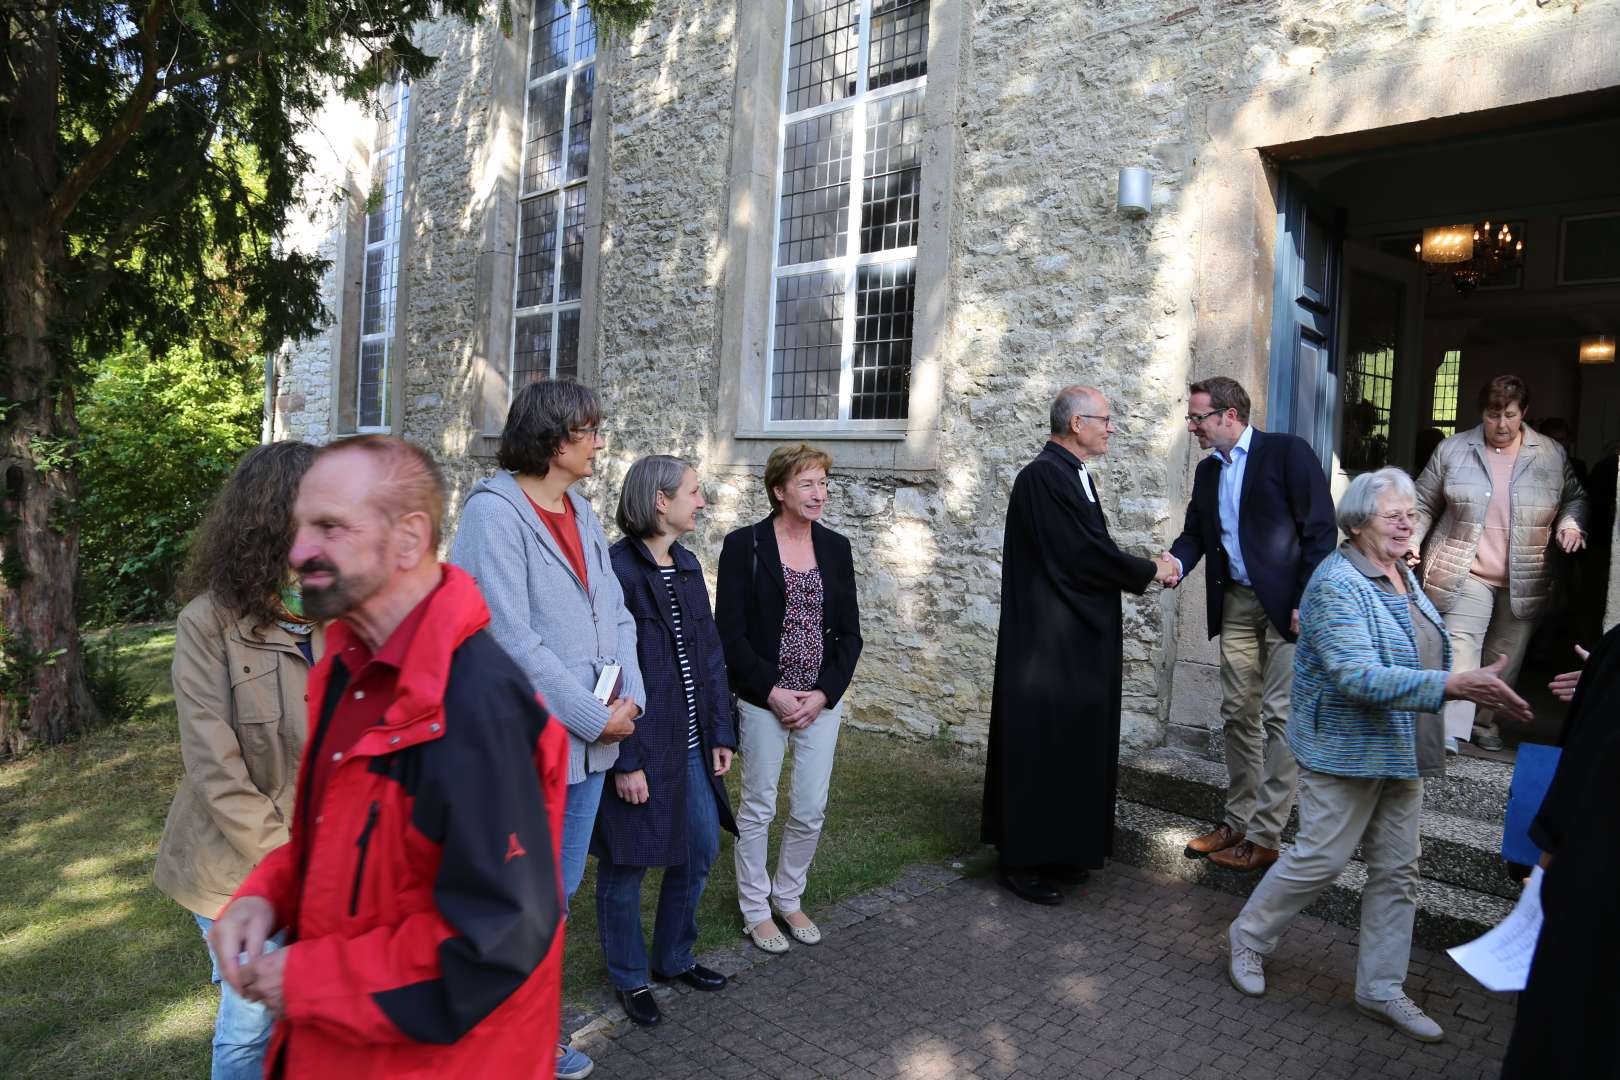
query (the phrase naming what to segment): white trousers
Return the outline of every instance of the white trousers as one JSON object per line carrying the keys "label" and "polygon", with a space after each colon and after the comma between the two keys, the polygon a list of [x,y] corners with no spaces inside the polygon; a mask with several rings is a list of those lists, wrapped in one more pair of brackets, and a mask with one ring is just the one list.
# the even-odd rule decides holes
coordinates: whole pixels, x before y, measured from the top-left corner
{"label": "white trousers", "polygon": [[[1521,620],[1511,612],[1508,587],[1492,587],[1471,576],[1465,579],[1448,612],[1442,614],[1453,648],[1452,672],[1463,672],[1494,663],[1500,655],[1509,658],[1501,676],[1510,686],[1515,683],[1535,627],[1534,620]],[[1454,700],[1446,703],[1442,713],[1447,738],[1470,740],[1476,734],[1499,734],[1498,725],[1492,710],[1477,708],[1473,702]]]}
{"label": "white trousers", "polygon": [[1422,796],[1422,780],[1349,778],[1317,772],[1301,767],[1298,779],[1299,830],[1293,846],[1271,867],[1234,922],[1231,930],[1238,943],[1269,956],[1291,920],[1337,879],[1360,845],[1368,869],[1361,902],[1356,996],[1373,1002],[1400,998],[1409,964],[1418,885],[1419,825]]}
{"label": "white trousers", "polygon": [[[790,731],[769,711],[739,700],[739,753],[741,768],[741,798],[736,818],[738,833],[734,854],[739,906],[749,927],[770,918],[772,904],[783,914],[799,910],[809,870],[824,823],[830,780],[841,719],[841,705],[824,710],[808,728]],[[788,818],[784,827],[774,880],[767,869],[769,828],[775,816],[782,763],[791,744],[793,759]]]}

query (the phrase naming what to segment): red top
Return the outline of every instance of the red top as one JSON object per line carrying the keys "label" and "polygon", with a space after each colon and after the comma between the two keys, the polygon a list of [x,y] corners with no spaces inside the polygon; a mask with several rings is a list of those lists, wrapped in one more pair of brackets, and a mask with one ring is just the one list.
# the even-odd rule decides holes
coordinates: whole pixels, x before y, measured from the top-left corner
{"label": "red top", "polygon": [[337,764],[353,747],[366,730],[382,722],[384,713],[395,697],[396,684],[406,653],[424,618],[433,597],[432,593],[417,604],[374,655],[357,635],[352,637],[352,643],[333,658],[334,665],[341,664],[349,675],[339,700],[326,721],[318,742],[319,752],[310,763],[309,806],[315,809],[317,815],[305,824],[312,834],[318,821],[326,786]]}
{"label": "red top", "polygon": [[588,588],[588,579],[582,543],[572,502],[565,493],[563,497],[564,512],[556,513],[546,510],[530,497],[531,505],[556,540],[581,583]]}

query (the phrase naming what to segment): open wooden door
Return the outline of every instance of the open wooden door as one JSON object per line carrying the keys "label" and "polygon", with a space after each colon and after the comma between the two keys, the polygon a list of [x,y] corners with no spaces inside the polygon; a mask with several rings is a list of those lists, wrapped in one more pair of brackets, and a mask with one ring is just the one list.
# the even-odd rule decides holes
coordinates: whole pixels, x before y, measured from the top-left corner
{"label": "open wooden door", "polygon": [[1343,246],[1337,332],[1335,393],[1332,400],[1333,459],[1329,474],[1335,501],[1355,475],[1391,464],[1412,471],[1421,464],[1413,460],[1424,400],[1423,307],[1428,284],[1421,262],[1398,258],[1352,242]]}
{"label": "open wooden door", "polygon": [[1277,239],[1274,258],[1273,320],[1269,357],[1268,428],[1300,434],[1317,452],[1325,471],[1332,475],[1337,413],[1336,308],[1339,292],[1341,244],[1337,210],[1316,201],[1304,183],[1286,172],[1281,176]]}

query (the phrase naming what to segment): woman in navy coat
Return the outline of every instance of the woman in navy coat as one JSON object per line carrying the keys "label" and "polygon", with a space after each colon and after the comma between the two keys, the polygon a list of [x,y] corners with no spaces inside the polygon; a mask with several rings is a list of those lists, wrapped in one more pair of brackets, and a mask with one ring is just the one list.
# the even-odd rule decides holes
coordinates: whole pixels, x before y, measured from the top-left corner
{"label": "woman in navy coat", "polygon": [[[705,507],[696,472],[677,458],[657,454],[637,461],[627,473],[616,518],[624,537],[610,548],[611,561],[636,624],[638,659],[648,701],[634,734],[623,741],[598,813],[593,848],[599,859],[596,893],[601,941],[614,989],[630,1020],[647,1027],[661,1020],[648,978],[682,981],[699,990],[720,990],[726,977],[696,963],[692,950],[697,937],[696,910],[718,849],[720,828],[736,833],[723,778],[731,765],[737,742],[723,652],[699,563],[675,538],[695,528],[697,512]],[[640,920],[641,882],[648,867],[664,867],[650,962]]]}

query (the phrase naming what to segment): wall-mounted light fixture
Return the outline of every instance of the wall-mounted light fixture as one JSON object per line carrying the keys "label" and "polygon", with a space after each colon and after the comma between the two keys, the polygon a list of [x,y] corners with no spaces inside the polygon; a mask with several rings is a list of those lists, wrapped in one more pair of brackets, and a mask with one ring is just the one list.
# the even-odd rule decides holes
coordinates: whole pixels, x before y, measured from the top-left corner
{"label": "wall-mounted light fixture", "polygon": [[1579,351],[1579,364],[1607,364],[1615,362],[1616,350],[1615,338],[1610,335],[1598,335],[1582,338]]}
{"label": "wall-mounted light fixture", "polygon": [[1124,167],[1119,170],[1118,185],[1118,208],[1122,211],[1135,214],[1146,214],[1150,212],[1152,203],[1152,176],[1148,169],[1137,167]]}

